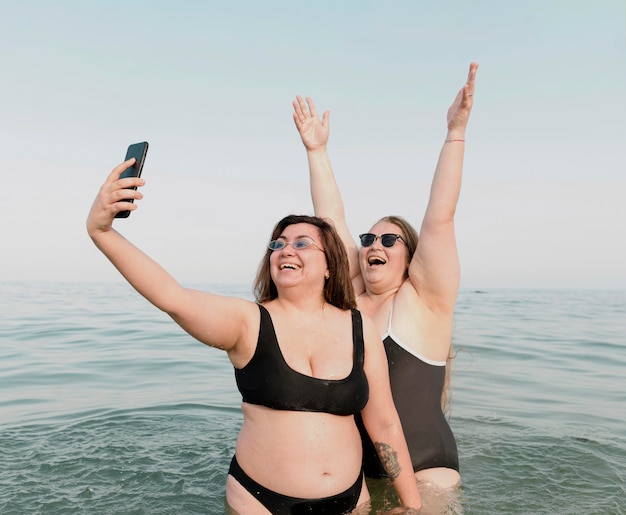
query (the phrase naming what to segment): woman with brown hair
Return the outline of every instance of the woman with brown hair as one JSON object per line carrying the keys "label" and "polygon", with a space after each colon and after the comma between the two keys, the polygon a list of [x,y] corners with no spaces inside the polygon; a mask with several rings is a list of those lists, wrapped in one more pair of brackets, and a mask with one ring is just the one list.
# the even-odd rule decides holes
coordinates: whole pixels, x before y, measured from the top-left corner
{"label": "woman with brown hair", "polygon": [[243,422],[226,482],[226,500],[230,509],[242,514],[350,513],[359,505],[367,513],[370,496],[363,479],[361,446],[354,416],[359,411],[404,507],[420,508],[421,503],[397,412],[393,407],[383,346],[372,321],[356,311],[344,246],[332,226],[317,217],[287,216],[274,228],[254,286],[258,302],[217,295],[182,287],[169,273],[111,227],[115,216],[120,211],[137,209],[137,203],[127,202],[143,198],[141,191],[129,189],[144,186],[143,178],[120,178],[120,174],[135,162],[132,158],[116,167],[103,184],[87,218],[87,230],[92,240],[131,285],[153,305],[170,315],[184,330],[204,344],[226,351],[234,367],[237,385],[242,395]]}

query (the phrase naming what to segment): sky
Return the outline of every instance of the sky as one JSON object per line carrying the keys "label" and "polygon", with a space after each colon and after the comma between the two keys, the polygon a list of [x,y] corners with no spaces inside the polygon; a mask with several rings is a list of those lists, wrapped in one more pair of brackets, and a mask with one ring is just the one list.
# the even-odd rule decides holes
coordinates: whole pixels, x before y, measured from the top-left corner
{"label": "sky", "polygon": [[228,283],[251,284],[275,222],[289,213],[312,214],[305,150],[293,123],[291,103],[297,94],[312,97],[320,112],[331,110],[330,156],[354,236],[369,229],[380,216],[398,214],[420,227],[437,158],[446,133],[446,111],[466,79],[470,61],[479,62],[474,106],[467,132],[463,186],[455,220],[464,288],[626,288],[626,8],[624,0],[574,2],[562,0],[494,1],[341,1],[253,0],[163,2],[159,0],[39,1],[4,2],[0,8],[0,57],[4,74],[0,86],[0,225],[0,281],[118,281],[122,278],[90,241],[84,226],[91,203],[110,170],[123,160],[128,144],[146,140],[151,144],[143,173],[146,183],[139,209],[113,226],[155,259],[183,284]]}

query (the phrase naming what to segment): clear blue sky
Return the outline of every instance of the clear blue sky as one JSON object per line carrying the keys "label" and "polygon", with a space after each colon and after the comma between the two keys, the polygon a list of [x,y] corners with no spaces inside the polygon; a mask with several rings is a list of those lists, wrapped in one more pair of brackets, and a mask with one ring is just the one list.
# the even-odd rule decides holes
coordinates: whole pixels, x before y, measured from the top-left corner
{"label": "clear blue sky", "polygon": [[626,288],[626,17],[624,0],[499,2],[495,1],[263,1],[24,1],[0,6],[1,103],[0,280],[119,281],[119,275],[90,242],[83,225],[93,198],[108,172],[123,159],[127,144],[147,139],[151,145],[143,174],[147,182],[139,210],[115,226],[185,283],[251,283],[273,224],[287,213],[311,213],[305,153],[291,118],[291,102],[297,94],[312,96],[321,111],[331,109],[331,156],[355,236],[384,214],[401,214],[419,227],[445,128],[445,115],[473,60],[480,62],[474,108],[467,135],[463,191],[457,212],[457,233],[462,264],[462,286],[470,288],[517,287]]}

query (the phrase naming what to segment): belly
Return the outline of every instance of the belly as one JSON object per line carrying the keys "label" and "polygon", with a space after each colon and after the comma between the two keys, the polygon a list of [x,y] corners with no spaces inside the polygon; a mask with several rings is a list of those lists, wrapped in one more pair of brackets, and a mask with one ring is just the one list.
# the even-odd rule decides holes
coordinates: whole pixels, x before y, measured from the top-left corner
{"label": "belly", "polygon": [[244,403],[242,407],[244,415],[244,421],[236,445],[237,460],[248,475],[267,488],[279,493],[296,497],[313,498],[330,496],[351,487],[361,470],[361,445],[358,430],[352,416],[339,416],[321,413],[281,411]]}

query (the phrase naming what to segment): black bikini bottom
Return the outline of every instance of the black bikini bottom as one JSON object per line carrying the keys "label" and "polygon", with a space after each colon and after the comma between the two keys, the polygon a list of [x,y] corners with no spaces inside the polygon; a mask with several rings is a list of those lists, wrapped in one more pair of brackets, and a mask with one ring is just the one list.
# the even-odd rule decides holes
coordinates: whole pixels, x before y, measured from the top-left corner
{"label": "black bikini bottom", "polygon": [[363,474],[361,473],[355,483],[345,491],[334,496],[316,499],[297,498],[276,493],[262,486],[247,475],[240,467],[234,455],[228,473],[234,478],[265,507],[274,515],[326,514],[331,515],[342,515],[350,512],[356,508],[361,492],[363,481]]}

